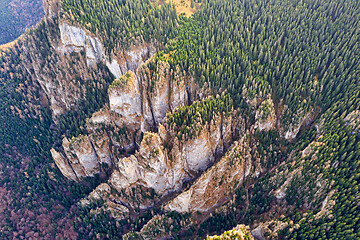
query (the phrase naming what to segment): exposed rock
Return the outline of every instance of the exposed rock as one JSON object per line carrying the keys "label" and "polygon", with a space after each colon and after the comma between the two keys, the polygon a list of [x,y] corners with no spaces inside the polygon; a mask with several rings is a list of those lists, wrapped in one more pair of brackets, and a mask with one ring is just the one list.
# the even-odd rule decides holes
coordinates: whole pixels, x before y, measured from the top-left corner
{"label": "exposed rock", "polygon": [[[99,124],[103,124],[107,125],[111,123],[111,115],[109,110],[104,108],[96,112],[95,112],[89,120],[89,123],[94,125]],[[88,130],[89,129],[91,125],[87,125]]]}
{"label": "exposed rock", "polygon": [[[142,191],[150,192],[153,191],[157,199],[166,196],[168,193],[181,190],[184,181],[193,179],[197,172],[207,169],[215,159],[217,152],[223,151],[224,145],[224,140],[220,137],[224,135],[222,131],[221,122],[231,122],[228,118],[233,119],[231,115],[223,121],[222,120],[223,116],[219,116],[205,126],[197,137],[184,141],[180,141],[161,125],[159,125],[158,133],[145,133],[138,152],[132,156],[121,159],[111,176],[108,182],[111,187],[121,194],[121,198],[116,198],[132,208],[146,209],[155,203],[155,198],[143,199]],[[232,186],[233,188],[242,181],[242,177],[250,172],[251,164],[246,160],[237,168],[238,172],[224,181],[230,181],[228,187]],[[227,163],[228,157],[220,162],[224,165],[219,170],[230,173],[222,168],[230,169]],[[208,205],[215,205],[219,203],[214,199],[210,199]],[[128,189],[134,189],[134,191],[139,191],[140,196],[132,192]],[[172,149],[165,147],[167,143],[172,143]],[[229,158],[233,158],[234,152]],[[141,204],[135,207],[134,204]],[[137,201],[130,200],[135,198]],[[221,174],[219,172],[213,174]],[[241,119],[236,120],[241,122]],[[242,145],[246,144],[245,141]]]}
{"label": "exposed rock", "polygon": [[[90,119],[87,120],[86,128],[88,132],[91,140],[93,138],[92,134],[99,135],[96,138],[100,137],[101,138],[108,143],[110,150],[110,154],[115,161],[117,157],[119,157],[118,151],[126,151],[134,147],[134,140],[136,131],[129,129],[125,127],[124,122],[120,114],[110,110],[108,107],[106,107],[95,113],[93,115]],[[101,143],[99,150],[100,152],[103,151],[107,152],[107,146],[104,151],[104,149],[100,149],[102,145]],[[95,147],[96,151],[98,151],[96,145]]]}
{"label": "exposed rock", "polygon": [[87,59],[88,66],[95,66],[97,62],[103,62],[108,68],[113,75],[117,78],[128,71],[136,71],[139,66],[147,59],[155,54],[155,49],[149,44],[145,44],[137,46],[132,46],[125,51],[121,49],[111,55],[111,60],[105,53],[104,47],[100,39],[81,27],[69,25],[67,22],[63,21],[59,24],[60,35],[62,44],[59,47],[60,52],[64,53],[68,53],[84,51]]}
{"label": "exposed rock", "polygon": [[314,149],[315,150],[320,146],[324,145],[324,143],[323,142],[319,142],[315,141],[311,143],[301,152],[301,157],[303,158],[308,156],[313,155],[313,157],[315,157],[313,153],[314,153]]}
{"label": "exposed rock", "polygon": [[[81,163],[72,149],[70,149],[70,143],[68,139],[66,138],[63,139],[63,143],[62,145],[64,149],[65,155],[74,172],[77,177],[76,181],[77,180],[86,176],[85,170]],[[62,173],[64,174],[63,171]]]}
{"label": "exposed rock", "polygon": [[[139,66],[148,59],[153,56],[156,52],[156,50],[152,45],[148,44],[143,44],[145,45],[137,46],[131,46],[128,50],[123,52],[123,55],[126,65],[121,67],[123,72],[130,71],[136,71]],[[126,67],[125,69],[123,68]]]}
{"label": "exposed rock", "polygon": [[101,208],[93,210],[93,208],[91,211],[96,214],[100,209],[105,210],[110,210],[111,216],[117,219],[122,219],[126,217],[128,217],[129,211],[129,209],[125,206],[120,203],[113,200],[116,197],[112,194],[111,187],[106,183],[102,183],[95,189],[85,198],[80,200],[80,205],[84,207],[88,205],[92,202],[101,200],[106,202],[105,203]]}
{"label": "exposed rock", "polygon": [[[155,124],[159,123],[166,115],[166,114],[170,109],[169,101],[170,99],[170,80],[171,82],[170,69],[167,62],[160,62],[157,64],[152,60],[148,60],[138,72],[141,79],[142,85],[143,104],[144,102],[143,108],[145,121],[149,123],[153,122]],[[151,69],[155,67],[157,69]]]}
{"label": "exposed rock", "polygon": [[110,186],[106,183],[102,183],[94,190],[90,193],[88,197],[92,199],[99,200],[103,197],[101,196],[108,196],[110,194],[111,190]]}
{"label": "exposed rock", "polygon": [[65,151],[68,158],[73,158],[75,154],[75,156],[78,160],[81,165],[84,169],[86,177],[87,176],[92,176],[97,173],[98,173],[100,169],[99,162],[98,158],[92,146],[92,144],[87,136],[80,135],[80,136],[72,138],[69,144],[69,151]]}
{"label": "exposed rock", "polygon": [[224,157],[208,170],[192,185],[190,189],[178,196],[167,205],[165,209],[182,213],[187,212],[207,212],[223,203],[228,198],[229,198],[238,187],[250,173],[252,168],[252,164],[250,150],[248,143],[247,137],[243,136],[239,141],[235,142],[231,148]]}
{"label": "exposed rock", "polygon": [[46,19],[52,19],[58,16],[59,9],[60,5],[60,1],[58,0],[43,0],[43,5],[45,13]]}
{"label": "exposed rock", "polygon": [[269,97],[261,103],[259,107],[256,111],[256,113],[255,118],[256,122],[254,127],[259,129],[261,131],[266,130],[264,131],[268,131],[274,129],[276,125],[276,118],[274,106],[272,99]]}
{"label": "exposed rock", "polygon": [[121,68],[119,64],[116,59],[112,59],[111,61],[107,60],[106,61],[106,65],[111,73],[116,77],[114,78],[118,78],[122,76],[120,75],[123,75]]}
{"label": "exposed rock", "polygon": [[286,228],[289,224],[289,222],[284,222],[276,220],[272,220],[267,222],[261,223],[254,229],[251,232],[252,235],[255,239],[260,240],[264,240],[268,239],[264,236],[270,236],[269,239],[277,239],[279,238],[278,234],[282,229]]}
{"label": "exposed rock", "polygon": [[286,139],[291,141],[291,140],[295,139],[301,127],[309,124],[313,121],[314,115],[314,114],[313,110],[311,110],[305,114],[303,112],[300,108],[294,117],[293,115],[293,117],[291,122],[287,127],[286,125],[287,130],[284,132],[285,131],[280,131],[280,134]]}
{"label": "exposed rock", "polygon": [[[94,161],[94,166],[100,163],[105,163],[109,166],[113,166],[113,162],[117,162],[116,158],[121,156],[121,152],[129,150],[135,147],[138,130],[142,132],[152,129],[161,123],[170,109],[188,104],[188,89],[194,88],[195,84],[191,83],[192,78],[178,80],[184,84],[173,83],[171,70],[169,64],[162,62],[157,62],[157,70],[158,74],[154,74],[149,68],[149,64],[155,64],[154,60],[149,60],[138,72],[139,77],[136,76],[134,72],[130,71],[123,75],[118,79],[114,80],[108,90],[110,107],[106,107],[97,112],[88,120],[86,125],[94,150],[94,154],[97,158],[93,157],[88,159],[88,161]],[[221,131],[223,130],[226,141],[225,145],[228,146],[232,139],[232,118],[226,120],[225,124],[221,124],[222,118],[218,117],[217,122],[207,126],[212,128],[211,130],[202,132],[202,135],[192,141],[176,146],[183,155],[178,159],[184,159],[188,165],[189,171],[199,171],[204,169],[213,161],[216,154],[223,151],[223,142],[219,146],[213,142],[219,142],[222,136]],[[197,144],[203,146],[206,151],[198,153],[201,149],[193,147]],[[68,158],[77,165],[77,161],[69,154]],[[170,84],[175,84],[178,88],[170,89]],[[80,174],[79,179],[90,174]],[[99,172],[101,168],[92,171]],[[214,149],[208,146],[214,145]],[[148,91],[151,87],[152,91]],[[198,158],[202,155],[202,159]]]}
{"label": "exposed rock", "polygon": [[105,57],[104,48],[100,42],[99,38],[90,36],[90,34],[80,27],[72,26],[64,22],[59,24],[60,36],[62,44],[59,48],[60,51],[64,53],[68,53],[84,51],[85,53],[88,66],[94,66],[98,62],[102,61]]}
{"label": "exposed rock", "polygon": [[[30,74],[32,79],[37,81],[46,95],[52,111],[54,120],[58,120],[58,117],[75,106],[76,106],[79,101],[83,100],[86,93],[86,85],[92,86],[95,82],[100,88],[105,83],[108,73],[96,67],[90,69],[88,66],[86,57],[79,53],[72,55],[65,55],[55,50],[55,46],[47,50],[48,57],[44,58],[41,52],[36,50],[38,47],[35,43],[37,39],[28,39],[27,44],[22,46],[22,52],[24,53],[21,57],[27,72]],[[29,34],[28,38],[33,37]]]}
{"label": "exposed rock", "polygon": [[347,115],[344,119],[347,122],[345,123],[353,127],[354,131],[359,132],[360,132],[360,111],[358,110],[354,111],[353,111]]}
{"label": "exposed rock", "polygon": [[[111,156],[108,139],[103,137],[104,135],[99,134],[97,135],[92,135],[95,144],[91,141],[89,137],[81,135],[77,137],[73,137],[70,142],[67,138],[63,138],[63,143],[62,145],[66,156],[63,156],[54,150],[51,151],[54,159],[61,172],[67,177],[71,179],[76,181],[80,180],[85,177],[89,176],[91,177],[100,172],[102,164],[106,163],[107,167],[112,165]],[[70,170],[70,169],[72,169],[73,175]],[[94,150],[97,149],[97,152]]]}
{"label": "exposed rock", "polygon": [[[139,129],[141,124],[142,116],[142,111],[141,107],[142,105],[142,101],[140,91],[140,85],[137,78],[133,72],[128,72],[119,79],[114,80],[108,91],[110,106],[111,111],[118,113],[121,118],[117,120],[130,127],[137,129]],[[122,125],[119,122],[118,125]]]}
{"label": "exposed rock", "polygon": [[[24,54],[23,58],[27,71],[39,82],[49,101],[53,113],[53,117],[56,122],[58,117],[75,106],[83,99],[86,93],[86,85],[80,81],[87,82],[97,80],[103,83],[105,78],[103,75],[108,75],[107,71],[99,70],[97,63],[101,62],[108,67],[110,71],[117,79],[129,70],[135,71],[145,60],[155,54],[155,50],[151,44],[144,44],[137,46],[132,46],[125,51],[122,49],[115,50],[118,52],[113,54],[111,59],[106,55],[105,50],[100,38],[81,27],[72,25],[60,18],[58,22],[59,35],[55,34],[51,36],[52,48],[48,49],[52,56],[48,58],[52,60],[51,64],[43,64],[44,60],[40,53],[31,50],[37,49],[36,46],[27,46],[23,51],[29,55]],[[55,0],[45,0],[44,3],[46,14],[49,20],[58,16],[59,1]],[[27,41],[32,45],[36,41]],[[74,52],[79,53],[74,55]]]}
{"label": "exposed rock", "polygon": [[107,132],[99,130],[89,135],[89,139],[92,144],[92,146],[97,156],[97,160],[102,164],[108,167],[112,167],[113,164],[112,155],[109,138],[106,133]]}
{"label": "exposed rock", "polygon": [[223,151],[223,143],[221,137],[222,133],[221,124],[221,116],[219,116],[209,124],[206,124],[198,136],[185,142],[176,141],[174,145],[173,159],[179,158],[184,160],[184,164],[186,164],[188,169],[195,172],[202,171],[206,169],[215,159],[215,157],[218,153]]}
{"label": "exposed rock", "polygon": [[[188,100],[192,97],[193,99],[192,101],[194,101],[194,97],[193,95],[195,94],[191,94],[191,91],[195,88],[195,81],[192,79],[186,79],[186,77],[182,77],[176,74],[175,75],[174,79],[170,82],[170,101],[169,107],[171,112],[175,110],[175,108],[181,106],[188,105],[190,104]],[[188,92],[188,88],[189,90],[189,95]]]}
{"label": "exposed rock", "polygon": [[264,236],[264,231],[260,225],[259,227],[258,227],[251,231],[251,234],[255,239],[260,240],[266,240],[266,238]]}
{"label": "exposed rock", "polygon": [[332,198],[335,192],[335,190],[331,190],[323,201],[322,204],[321,209],[315,216],[316,219],[318,219],[322,217],[326,216],[330,218],[333,217],[331,213],[331,210],[335,204],[335,202]]}
{"label": "exposed rock", "polygon": [[277,199],[281,199],[285,198],[287,190],[294,178],[294,176],[296,176],[300,177],[302,173],[302,168],[297,168],[288,175],[285,177],[287,177],[285,182],[281,185],[281,187],[277,189],[274,193],[274,194]]}
{"label": "exposed rock", "polygon": [[176,107],[183,106],[190,104],[188,100],[192,97],[194,99],[196,85],[194,79],[186,75],[178,74],[174,74],[173,70],[170,67],[169,63],[151,58],[140,67],[137,72],[137,76],[139,77],[142,91],[142,96],[143,124],[142,131],[149,130],[151,125],[157,125],[162,122],[168,112],[173,111]]}
{"label": "exposed rock", "polygon": [[[192,83],[193,79],[188,80],[181,78],[179,84],[172,79],[173,74],[168,63],[159,61],[156,63],[154,59],[150,59],[140,67],[136,73],[129,71],[118,79],[116,79],[109,89],[110,109],[121,115],[126,126],[146,131],[162,122],[167,112],[179,106],[183,106],[188,104],[188,97],[187,86],[192,89],[195,84]],[[173,90],[171,87],[172,85],[176,86]],[[156,70],[151,69],[155,66]],[[141,122],[141,127],[138,126]]]}
{"label": "exposed rock", "polygon": [[66,178],[76,181],[77,179],[77,177],[71,165],[68,161],[62,154],[58,152],[54,149],[52,147],[51,151],[52,157],[61,172]]}

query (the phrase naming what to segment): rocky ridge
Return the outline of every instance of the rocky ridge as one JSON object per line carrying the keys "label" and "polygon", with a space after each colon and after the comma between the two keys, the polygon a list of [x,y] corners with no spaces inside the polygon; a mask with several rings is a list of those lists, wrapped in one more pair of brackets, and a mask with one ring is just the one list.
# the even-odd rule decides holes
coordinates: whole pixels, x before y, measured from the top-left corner
{"label": "rocky ridge", "polygon": [[180,213],[193,211],[202,212],[208,212],[209,210],[221,205],[242,183],[244,179],[254,172],[250,151],[251,150],[248,144],[248,135],[243,135],[238,141],[234,142],[229,151],[213,166],[207,171],[185,192],[179,195],[164,207],[171,211],[176,211]]}
{"label": "rocky ridge", "polygon": [[[107,163],[109,167],[113,165],[111,159],[116,159],[121,156],[120,152],[135,148],[138,144],[135,140],[139,138],[139,132],[145,132],[155,128],[162,122],[166,115],[166,113],[179,106],[188,105],[189,99],[194,99],[196,94],[199,90],[193,82],[192,78],[185,76],[176,76],[180,79],[173,79],[173,75],[168,64],[163,62],[158,62],[156,72],[161,74],[153,77],[149,76],[150,72],[149,65],[154,64],[153,60],[149,60],[135,73],[130,71],[113,82],[108,91],[110,106],[94,113],[92,118],[88,119],[87,124],[88,137],[75,138],[70,141],[64,139],[63,144],[63,148],[65,153],[64,157],[52,149],[53,157],[59,168],[63,170],[64,175],[71,176],[71,180],[79,180],[87,176],[92,176],[102,170],[94,163],[89,171],[77,170],[65,166],[71,165],[77,166],[80,162],[84,162],[79,159],[88,158],[90,151],[92,154],[91,160],[100,163]],[[154,84],[152,92],[149,89],[151,84]],[[89,149],[83,153],[83,148]],[[71,143],[76,140],[76,145]],[[70,172],[75,172],[75,176]],[[171,88],[172,85],[177,87]]]}
{"label": "rocky ridge", "polygon": [[[201,172],[211,166],[218,156],[220,156],[232,142],[234,131],[227,130],[236,125],[243,124],[243,119],[230,116],[227,117],[220,115],[213,120],[205,125],[199,135],[191,139],[184,141],[179,141],[174,132],[160,124],[157,133],[151,132],[145,132],[138,151],[129,157],[119,159],[117,164],[107,183],[108,189],[112,189],[118,193],[117,200],[123,205],[129,208],[130,212],[148,209],[168,195],[181,190],[184,182],[192,180]],[[111,201],[109,197],[112,191],[104,191],[104,186],[100,185],[94,192],[101,192],[100,196],[102,200]],[[239,172],[230,183],[231,184],[237,181],[239,185],[243,174],[249,174],[249,170],[243,170],[246,172]],[[114,216],[124,215],[114,208],[111,209],[115,210]],[[219,161],[224,165],[228,158]],[[151,196],[150,198],[146,197],[148,192]],[[167,126],[165,118],[165,126]]]}
{"label": "rocky ridge", "polygon": [[[165,212],[193,213],[198,212],[208,213],[227,202],[236,189],[248,178],[257,178],[264,169],[248,140],[255,130],[264,131],[274,130],[279,121],[275,113],[275,106],[268,88],[263,94],[248,101],[255,114],[255,125],[245,127],[245,121],[235,110],[228,116],[219,113],[212,121],[207,123],[196,137],[189,139],[179,139],[168,125],[166,115],[175,112],[179,106],[186,106],[198,100],[205,99],[211,92],[205,87],[200,90],[192,76],[178,69],[171,69],[169,64],[156,58],[156,49],[150,44],[145,44],[115,51],[110,57],[106,55],[100,39],[81,27],[69,24],[66,20],[60,18],[58,23],[59,41],[54,45],[55,52],[65,61],[69,61],[74,54],[80,55],[81,69],[88,71],[98,71],[98,64],[104,64],[115,78],[108,90],[109,105],[97,112],[86,123],[87,135],[82,135],[69,139],[63,138],[62,149],[52,149],[51,153],[62,174],[71,180],[79,181],[97,174],[109,173],[108,180],[100,185],[86,198],[80,202],[85,205],[93,201],[103,200],[105,209],[109,209],[116,219],[125,219],[157,206],[165,204],[163,208]],[[66,96],[45,80],[42,84],[44,91],[49,97],[54,116],[59,116],[76,103],[76,97]],[[137,234],[146,238],[158,238],[150,232],[160,223],[166,226],[174,221],[164,215],[156,215]],[[299,118],[298,124],[292,124],[287,131],[281,131],[282,136],[290,141],[295,138],[301,127],[311,122],[313,112],[311,111]],[[46,8],[51,18],[56,16],[57,4],[49,2]],[[184,183],[196,180],[193,185],[183,191]],[[279,189],[277,196],[282,200],[285,190]],[[250,91],[259,91],[256,82]],[[164,231],[162,235],[167,237],[171,232]],[[183,226],[190,226],[194,223],[188,222]],[[61,85],[67,91],[65,82]],[[287,187],[290,180],[282,187]],[[84,76],[87,80],[92,77]]]}

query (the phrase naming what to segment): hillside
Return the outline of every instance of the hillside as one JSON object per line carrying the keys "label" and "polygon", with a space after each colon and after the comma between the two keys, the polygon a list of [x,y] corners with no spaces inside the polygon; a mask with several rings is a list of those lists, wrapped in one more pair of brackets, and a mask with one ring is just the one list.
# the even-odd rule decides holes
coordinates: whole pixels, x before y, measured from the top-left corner
{"label": "hillside", "polygon": [[8,43],[13,41],[26,31],[26,29],[30,27],[35,25],[44,15],[41,0],[3,0],[0,4],[0,45]]}
{"label": "hillside", "polygon": [[0,54],[0,193],[0,238],[70,239],[360,239],[360,205],[359,192],[360,170],[360,47],[360,4],[357,0],[338,1],[245,0],[160,1],[138,0],[44,0],[45,18]]}

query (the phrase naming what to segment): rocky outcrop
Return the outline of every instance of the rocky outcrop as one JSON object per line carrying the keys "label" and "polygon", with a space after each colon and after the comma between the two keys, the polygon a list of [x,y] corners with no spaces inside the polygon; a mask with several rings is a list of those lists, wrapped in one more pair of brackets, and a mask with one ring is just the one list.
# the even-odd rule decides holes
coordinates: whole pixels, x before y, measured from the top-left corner
{"label": "rocky outcrop", "polygon": [[67,178],[75,181],[78,180],[77,175],[74,170],[72,165],[64,155],[62,154],[56,151],[56,150],[52,148],[51,151],[51,155],[62,174]]}
{"label": "rocky outcrop", "polygon": [[[139,152],[131,157],[125,158],[119,161],[118,169],[109,180],[118,191],[134,184],[141,184],[148,188],[154,189],[157,194],[164,194],[169,191],[175,191],[180,189],[184,180],[187,180],[194,176],[190,172],[195,173],[207,167],[214,158],[215,151],[220,139],[216,139],[211,144],[209,141],[210,137],[205,130],[198,138],[189,141],[183,144],[175,140],[174,146],[171,151],[163,146],[167,143],[156,133],[146,132],[140,146]],[[197,143],[198,148],[189,148]],[[160,124],[160,129],[163,128]]]}
{"label": "rocky outcrop", "polygon": [[130,71],[114,81],[109,88],[109,93],[110,109],[120,115],[122,120],[118,120],[123,122],[128,126],[139,129],[144,132],[163,122],[167,112],[169,112],[179,106],[184,106],[189,104],[188,100],[195,92],[196,86],[193,79],[185,75],[183,76],[174,75],[168,63],[160,61],[155,62],[155,59],[150,59],[141,66],[136,73]]}
{"label": "rocky outcrop", "polygon": [[[48,22],[49,22],[47,27],[49,46],[41,46],[47,49],[44,57],[44,51],[39,51],[39,45],[36,43],[39,39],[26,39],[27,44],[23,46],[22,52],[24,53],[21,57],[27,72],[31,75],[31,78],[37,81],[46,95],[55,121],[65,112],[74,108],[84,99],[87,93],[87,87],[94,87],[102,89],[107,86],[106,79],[111,78],[107,70],[99,65],[98,63],[106,65],[112,75],[118,78],[130,70],[135,72],[140,65],[147,59],[156,53],[151,44],[144,43],[136,46],[131,46],[126,50],[122,49],[118,49],[109,56],[107,55],[100,36],[96,36],[83,28],[69,23],[63,19],[59,18],[55,21],[51,20],[57,17],[59,5],[59,2],[55,0],[45,0],[44,4]],[[34,35],[27,35],[26,38],[33,38],[37,36]]]}
{"label": "rocky outcrop", "polygon": [[213,166],[209,169],[186,191],[179,195],[166,206],[165,209],[181,213],[188,212],[208,212],[220,205],[228,199],[244,180],[248,176],[253,172],[253,168],[247,135],[242,137],[239,141],[235,142],[229,151]]}
{"label": "rocky outcrop", "polygon": [[22,53],[21,58],[24,64],[24,68],[34,81],[38,82],[47,98],[55,120],[64,113],[75,106],[79,101],[83,100],[86,93],[86,86],[93,86],[95,83],[100,89],[104,86],[108,77],[108,73],[96,67],[92,69],[88,68],[86,57],[81,54],[67,55],[59,54],[55,49],[49,46],[44,57],[44,52],[38,50],[39,46],[36,42],[35,36],[31,35],[27,35],[26,38],[35,38],[33,39],[27,39],[27,44],[22,46]]}
{"label": "rocky outcrop", "polygon": [[154,55],[156,51],[150,44],[145,44],[137,46],[132,46],[126,50],[120,49],[118,50],[110,56],[106,56],[104,47],[100,39],[81,27],[71,25],[62,20],[59,24],[61,43],[58,48],[58,51],[67,54],[74,52],[79,52],[83,51],[85,54],[88,66],[92,67],[96,66],[96,63],[101,62],[105,64],[113,75],[117,78],[129,71],[136,71],[139,66],[147,59]]}
{"label": "rocky outcrop", "polygon": [[[280,135],[286,139],[291,141],[295,139],[301,128],[302,127],[309,125],[313,121],[315,114],[315,113],[312,108],[311,110],[305,113],[302,109],[299,109],[296,113],[292,118],[289,124],[284,124],[286,125],[281,126]],[[286,112],[287,108],[287,106],[285,106],[283,112]]]}
{"label": "rocky outcrop", "polygon": [[[100,167],[99,164],[99,160],[92,146],[92,144],[87,136],[81,135],[75,138],[74,136],[69,142],[65,137],[63,144],[66,156],[72,162],[77,162],[82,167],[83,173],[87,176],[92,176],[99,171]],[[77,175],[80,177],[80,171]]]}
{"label": "rocky outcrop", "polygon": [[307,157],[311,155],[313,158],[317,158],[316,154],[313,154],[318,152],[318,148],[323,145],[325,144],[322,142],[314,141],[308,145],[301,153],[301,156],[302,158]]}
{"label": "rocky outcrop", "polygon": [[[117,171],[116,169],[109,181],[114,188],[120,192],[123,189],[137,183],[141,184],[148,188],[153,188],[158,194],[162,194],[167,190],[172,189],[176,189],[176,182],[170,177],[173,170],[170,165],[170,161],[168,158],[168,151],[163,147],[162,142],[158,134],[152,133],[145,133],[143,140],[141,143],[139,152],[135,155],[119,160]],[[184,171],[181,171],[180,175],[184,175]]]}
{"label": "rocky outcrop", "polygon": [[360,111],[358,110],[357,110],[350,112],[344,119],[344,120],[346,123],[346,124],[351,126],[355,132],[360,132]]}
{"label": "rocky outcrop", "polygon": [[95,66],[96,63],[102,61],[105,57],[104,49],[98,37],[93,37],[83,29],[75,26],[72,26],[64,22],[59,24],[60,36],[61,43],[59,47],[60,52],[70,54],[68,53],[84,51],[86,58],[88,66]]}
{"label": "rocky outcrop", "polygon": [[137,78],[133,72],[129,72],[115,80],[109,88],[108,93],[109,97],[110,109],[112,111],[119,114],[120,118],[121,119],[117,119],[118,125],[125,124],[130,127],[139,129],[141,124],[142,116],[142,100],[140,90],[140,84]]}
{"label": "rocky outcrop", "polygon": [[271,98],[269,97],[262,102],[259,107],[256,111],[255,120],[255,124],[254,128],[259,130],[262,131],[267,131],[272,130],[275,128],[276,124],[276,116],[273,102]]}
{"label": "rocky outcrop", "polygon": [[[91,141],[95,155],[109,166],[112,166],[112,162],[117,162],[117,158],[121,157],[121,153],[135,147],[137,143],[134,139],[139,130],[143,132],[158,128],[158,123],[162,123],[166,113],[177,107],[187,105],[190,98],[189,94],[195,94],[197,90],[192,78],[185,76],[178,76],[173,74],[168,63],[162,62],[151,59],[142,65],[136,73],[130,71],[113,81],[108,90],[109,102],[110,107],[106,107],[95,113],[87,122],[88,137]],[[231,139],[232,129],[231,131],[232,120],[227,120],[223,125],[220,117],[217,123],[210,125],[218,129],[212,129],[208,132],[204,132],[190,143],[186,143],[180,146],[176,145],[184,156],[180,159],[185,159],[191,171],[197,171],[205,169],[214,159],[214,152],[219,151],[208,147],[215,141],[220,141],[221,136],[220,132],[224,130],[225,144],[227,147]],[[199,159],[199,148],[194,148],[199,144],[205,148],[208,155],[201,157],[204,159]],[[94,174],[79,174],[78,179]],[[91,172],[98,173],[102,170],[99,168],[94,168]],[[98,161],[93,157],[86,161],[94,161],[95,166]],[[73,162],[79,164],[74,160],[70,160],[70,164]],[[64,151],[68,146],[63,144]],[[223,145],[219,146],[222,152]],[[173,90],[170,86],[176,86]],[[220,129],[222,125],[225,129]]]}
{"label": "rocky outcrop", "polygon": [[57,17],[60,9],[60,1],[58,0],[43,0],[43,5],[45,13],[46,19],[50,19],[50,20]]}
{"label": "rocky outcrop", "polygon": [[293,224],[293,221],[285,222],[277,220],[273,220],[267,222],[261,223],[254,229],[251,231],[251,235],[257,240],[265,240],[269,238],[274,239],[278,239],[279,237],[278,233],[285,228]]}
{"label": "rocky outcrop", "polygon": [[[157,133],[146,132],[141,142],[139,149],[135,154],[125,158],[120,159],[108,181],[109,186],[120,194],[115,198],[132,210],[146,209],[153,206],[157,202],[169,194],[181,190],[184,182],[194,179],[198,172],[205,170],[215,161],[216,157],[223,152],[226,145],[230,145],[230,134],[235,134],[228,129],[232,126],[236,126],[235,122],[241,122],[242,118],[236,118],[231,114],[227,117],[219,115],[213,120],[205,125],[198,136],[180,142],[173,132],[160,124]],[[244,176],[250,173],[251,164],[246,160],[237,162],[232,160],[235,156],[240,158],[237,151],[248,151],[246,147],[242,148],[236,144],[235,150],[231,151],[230,155],[220,161],[221,167],[217,164],[216,170],[207,177],[211,178],[213,174],[218,175],[223,171],[230,173],[229,168],[230,164],[234,164],[237,171],[233,176],[224,177],[223,181],[229,181],[229,187],[235,188],[242,181]],[[216,200],[211,198],[204,208],[211,204],[215,205],[220,203],[221,199]],[[240,146],[244,146],[247,144],[245,140]],[[123,213],[114,213],[114,215],[123,215]],[[221,125],[225,122],[231,126]],[[207,186],[209,190],[215,186]],[[210,184],[210,179],[205,180]],[[148,193],[149,197],[144,198]]]}
{"label": "rocky outcrop", "polygon": [[190,105],[189,99],[195,99],[195,92],[197,89],[194,79],[186,74],[182,74],[181,72],[175,73],[173,69],[171,69],[169,63],[154,59],[149,59],[138,71],[138,75],[140,80],[143,100],[143,116],[145,122],[156,124],[162,123],[162,121],[168,112],[172,112],[176,107]]}
{"label": "rocky outcrop", "polygon": [[101,134],[97,135],[91,134],[92,140],[87,136],[81,135],[75,138],[73,137],[70,141],[66,138],[63,139],[63,147],[65,155],[56,151],[53,148],[51,151],[53,157],[56,163],[63,175],[73,180],[77,181],[85,177],[91,177],[100,172],[103,167],[107,167],[112,166],[112,158],[109,144],[108,139]]}

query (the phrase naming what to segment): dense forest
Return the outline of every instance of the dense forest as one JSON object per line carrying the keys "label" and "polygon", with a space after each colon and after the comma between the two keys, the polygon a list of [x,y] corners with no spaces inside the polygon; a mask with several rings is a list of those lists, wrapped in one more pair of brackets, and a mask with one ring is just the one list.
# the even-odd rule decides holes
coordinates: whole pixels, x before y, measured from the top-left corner
{"label": "dense forest", "polygon": [[41,0],[5,0],[0,2],[0,45],[5,44],[14,40],[24,33],[26,29],[36,24],[44,15]]}
{"label": "dense forest", "polygon": [[[210,234],[220,234],[242,223],[252,227],[270,220],[282,222],[286,226],[277,231],[275,226],[270,226],[278,235],[264,236],[272,239],[360,239],[360,134],[359,129],[360,109],[360,2],[356,0],[302,0],[209,0],[195,1],[199,9],[190,17],[176,14],[176,5],[156,1],[104,0],[63,0],[61,16],[53,22],[42,21],[11,48],[0,53],[0,174],[0,238],[7,239],[14,237],[52,239],[56,237],[72,239],[118,239],[122,234],[139,231],[153,216],[164,214],[174,219],[172,229],[174,239],[201,239]],[[246,180],[236,191],[232,201],[224,203],[225,212],[215,212],[189,229],[182,227],[192,216],[155,208],[133,218],[119,221],[102,209],[95,214],[93,209],[100,209],[103,203],[97,202],[85,207],[76,203],[105,179],[98,175],[76,183],[66,179],[55,165],[49,150],[60,147],[62,138],[86,134],[86,119],[101,108],[109,105],[107,91],[114,78],[105,65],[99,63],[90,73],[91,79],[82,79],[79,73],[73,83],[84,88],[80,98],[73,107],[56,119],[52,117],[47,97],[34,77],[35,70],[24,67],[35,53],[42,67],[53,64],[61,58],[52,46],[60,36],[55,27],[60,18],[83,27],[100,38],[109,56],[119,50],[146,42],[154,44],[159,52],[156,57],[168,63],[175,73],[180,69],[193,77],[198,85],[209,87],[213,96],[178,108],[167,116],[167,124],[181,141],[195,138],[204,126],[216,116],[222,114],[227,115],[236,108],[246,120],[247,127],[254,123],[256,107],[251,100],[269,98],[274,102],[277,121],[275,129],[268,131],[253,130],[250,143],[254,157],[260,159],[264,170],[259,177]],[[287,173],[292,173],[283,201],[277,198],[275,192],[287,179]],[[285,139],[284,132],[300,122],[304,122],[294,139]],[[81,52],[68,56],[71,61],[68,67],[73,68],[85,59]],[[3,9],[8,6],[6,2],[0,8],[0,33],[5,32],[2,19],[8,18]],[[11,40],[20,33],[10,30],[11,34],[1,34],[0,43]],[[333,203],[330,210],[322,209],[322,202],[325,198]],[[310,143],[317,147],[309,154],[305,154]],[[10,26],[19,26],[24,23],[17,20]],[[31,40],[38,43],[34,49]],[[320,215],[326,210],[328,215]],[[31,6],[39,6],[34,2]]]}

